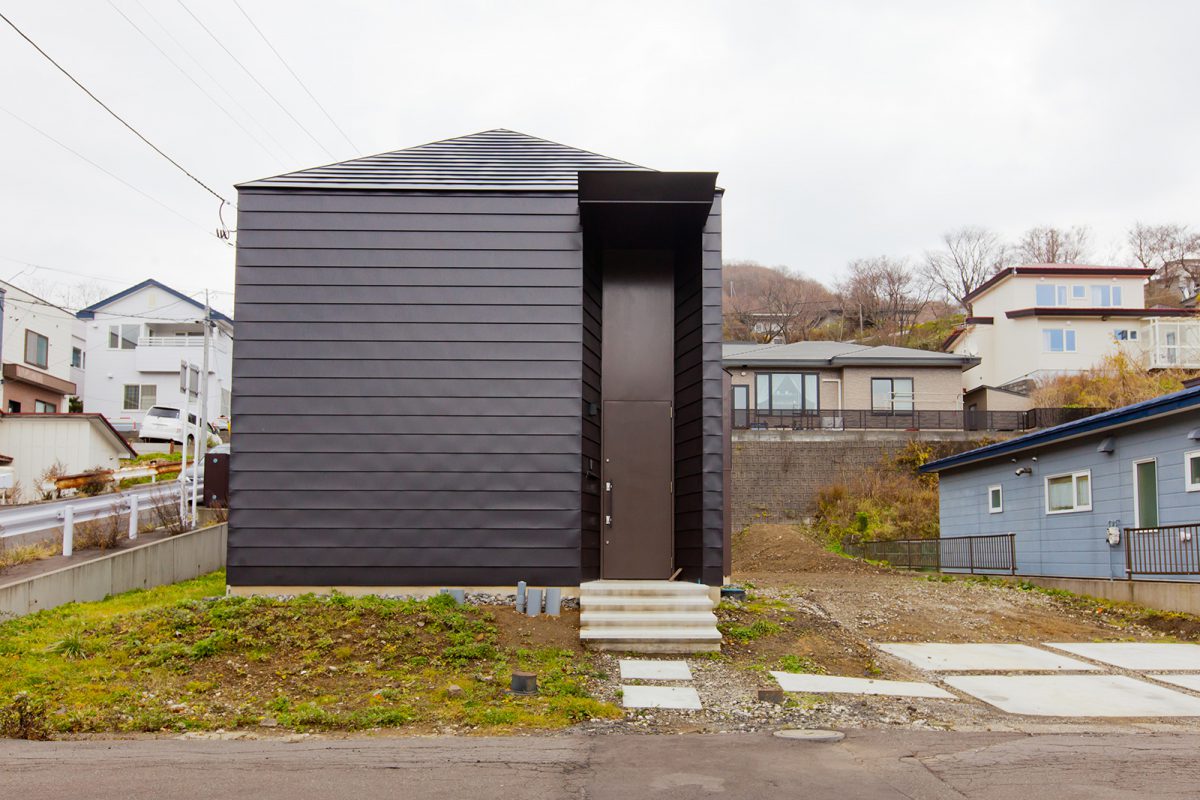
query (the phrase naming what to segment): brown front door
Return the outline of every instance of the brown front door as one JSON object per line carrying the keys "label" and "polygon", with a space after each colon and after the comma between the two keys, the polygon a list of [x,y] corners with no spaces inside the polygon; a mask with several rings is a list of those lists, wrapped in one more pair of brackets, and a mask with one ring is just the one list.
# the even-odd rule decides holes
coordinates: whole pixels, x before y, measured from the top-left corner
{"label": "brown front door", "polygon": [[602,577],[609,579],[668,579],[673,569],[673,444],[671,403],[658,401],[607,401],[603,403],[602,538]]}

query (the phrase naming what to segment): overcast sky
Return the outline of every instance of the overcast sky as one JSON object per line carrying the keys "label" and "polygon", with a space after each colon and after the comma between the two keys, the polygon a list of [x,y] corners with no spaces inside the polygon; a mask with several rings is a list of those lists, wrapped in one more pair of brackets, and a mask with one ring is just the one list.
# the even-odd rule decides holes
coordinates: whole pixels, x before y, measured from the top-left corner
{"label": "overcast sky", "polygon": [[[1092,226],[1098,259],[1117,258],[1125,229],[1132,221],[1200,223],[1200,109],[1195,92],[1198,2],[671,2],[459,2],[237,0],[350,138],[344,138],[279,62],[231,0],[183,1],[286,110],[275,104],[176,0],[8,0],[1,10],[91,90],[206,184],[233,201],[236,182],[491,128],[510,128],[661,169],[717,170],[725,190],[725,257],[783,264],[830,282],[852,258],[883,254],[917,257],[946,230],[970,222],[1013,236],[1035,224]],[[219,290],[218,306],[232,305],[233,250],[213,236],[219,203],[119,125],[10,29],[0,23],[0,186],[0,279],[19,273],[62,285],[98,278],[114,290],[152,276],[188,292]],[[172,209],[165,209],[17,121],[14,114]]]}

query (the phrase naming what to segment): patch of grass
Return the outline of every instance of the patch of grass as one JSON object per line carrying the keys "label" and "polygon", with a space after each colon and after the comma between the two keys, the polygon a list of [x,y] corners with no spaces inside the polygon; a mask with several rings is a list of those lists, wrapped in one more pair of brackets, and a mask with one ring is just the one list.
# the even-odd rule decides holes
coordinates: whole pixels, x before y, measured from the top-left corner
{"label": "patch of grass", "polygon": [[740,643],[746,643],[779,633],[782,629],[781,624],[765,619],[759,619],[747,625],[742,625],[730,622],[719,623],[718,627],[723,635]]}
{"label": "patch of grass", "polygon": [[776,670],[785,672],[815,674],[824,674],[825,670],[809,657],[787,654],[779,658],[776,666]]}
{"label": "patch of grass", "polygon": [[[43,709],[48,732],[148,731],[235,728],[273,717],[281,727],[299,730],[355,730],[396,726],[430,733],[448,725],[483,731],[557,729],[587,719],[620,716],[620,709],[591,698],[590,688],[600,673],[591,655],[552,647],[520,648],[502,646],[492,614],[486,609],[456,605],[448,595],[422,600],[307,595],[290,599],[225,597],[223,572],[184,583],[120,595],[95,603],[71,604],[0,624],[0,698],[25,697],[21,718],[30,719],[30,709]],[[517,698],[505,692],[509,672],[519,668],[537,672],[541,694]],[[463,691],[445,692],[452,683]]]}
{"label": "patch of grass", "polygon": [[15,566],[51,557],[59,553],[61,546],[53,542],[42,542],[19,546],[5,546],[0,543],[0,572]]}

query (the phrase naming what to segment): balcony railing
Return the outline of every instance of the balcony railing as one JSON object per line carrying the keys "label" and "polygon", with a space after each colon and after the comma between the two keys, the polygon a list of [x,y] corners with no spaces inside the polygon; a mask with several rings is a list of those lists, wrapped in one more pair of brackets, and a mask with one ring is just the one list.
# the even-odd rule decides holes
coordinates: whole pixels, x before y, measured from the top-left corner
{"label": "balcony railing", "polygon": [[1024,411],[919,410],[902,412],[853,409],[770,412],[736,409],[732,411],[732,428],[743,430],[784,430],[807,431],[874,430],[919,431],[923,430],[1022,431],[1053,426],[1092,415],[1103,409],[1081,408],[1038,408]]}
{"label": "balcony railing", "polygon": [[148,336],[140,337],[137,342],[138,347],[192,347],[201,348],[203,345],[203,336],[197,335],[195,336]]}

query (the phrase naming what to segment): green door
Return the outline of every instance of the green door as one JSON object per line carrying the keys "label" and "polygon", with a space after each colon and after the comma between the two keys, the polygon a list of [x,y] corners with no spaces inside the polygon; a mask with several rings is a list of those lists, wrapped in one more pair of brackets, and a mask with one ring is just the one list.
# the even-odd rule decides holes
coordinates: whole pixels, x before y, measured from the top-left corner
{"label": "green door", "polygon": [[1135,477],[1135,495],[1136,523],[1139,528],[1153,528],[1159,526],[1157,487],[1157,468],[1156,461],[1151,460],[1136,463],[1134,467]]}

